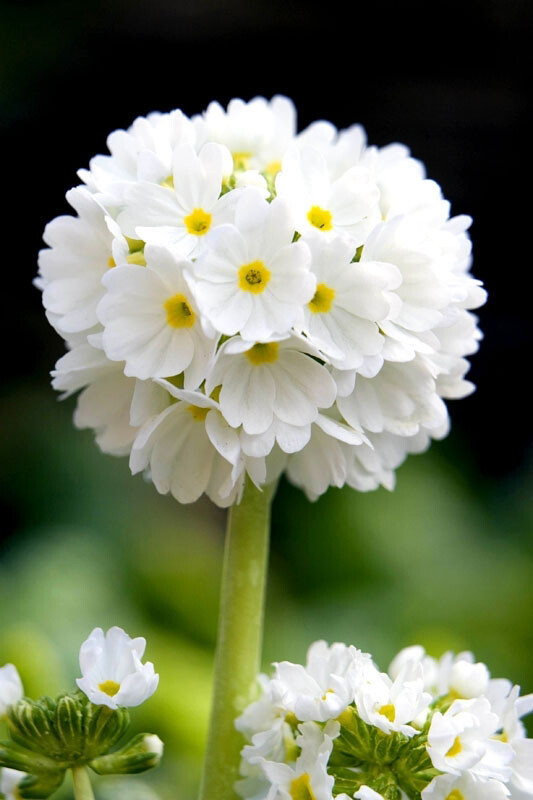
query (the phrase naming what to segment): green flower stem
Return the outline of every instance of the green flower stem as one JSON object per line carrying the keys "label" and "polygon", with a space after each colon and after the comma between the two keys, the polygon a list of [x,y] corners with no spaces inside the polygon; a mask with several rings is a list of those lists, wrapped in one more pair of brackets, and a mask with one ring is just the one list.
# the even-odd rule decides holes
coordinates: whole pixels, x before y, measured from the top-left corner
{"label": "green flower stem", "polygon": [[220,601],[218,636],[215,662],[213,698],[211,716],[200,796],[200,800],[235,800],[234,783],[238,778],[242,738],[234,726],[235,719],[250,701],[250,693],[260,668],[263,624],[265,587],[269,547],[270,507],[276,484],[266,486],[261,492],[247,479],[241,503],[230,508],[228,518]]}
{"label": "green flower stem", "polygon": [[87,769],[83,766],[77,766],[72,768],[73,787],[75,800],[94,800],[94,796]]}

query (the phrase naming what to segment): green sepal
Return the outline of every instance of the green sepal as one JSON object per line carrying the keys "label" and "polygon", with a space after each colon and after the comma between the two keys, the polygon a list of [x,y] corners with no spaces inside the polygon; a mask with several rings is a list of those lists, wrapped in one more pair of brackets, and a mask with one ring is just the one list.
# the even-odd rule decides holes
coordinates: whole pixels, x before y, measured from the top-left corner
{"label": "green sepal", "polygon": [[[34,763],[37,755],[45,757],[47,763],[52,763],[55,770],[86,762],[105,754],[118,742],[129,726],[129,712],[121,708],[113,710],[105,706],[92,704],[82,692],[60,695],[56,700],[46,697],[34,701],[24,698],[9,710],[7,718],[8,729],[13,742],[6,743],[7,747],[14,744],[30,755]],[[29,769],[26,767],[21,770],[37,774],[46,770]]]}
{"label": "green sepal", "polygon": [[427,750],[427,735],[423,734],[416,737],[410,742],[410,746],[406,747],[394,767],[398,782],[402,789],[412,798],[417,798],[425,787],[436,777],[442,773],[433,766]]}
{"label": "green sepal", "polygon": [[99,757],[89,762],[89,766],[98,774],[134,774],[146,771],[158,765],[161,759],[163,750],[163,744],[159,738],[151,734],[141,733],[134,737],[122,748],[114,753]]}
{"label": "green sepal", "polygon": [[120,740],[129,726],[130,718],[127,709],[120,708],[113,710],[106,706],[87,703],[85,731],[86,737],[86,755],[89,760],[105,753]]}
{"label": "green sepal", "polygon": [[388,765],[392,764],[409,741],[408,737],[401,733],[395,732],[386,734],[376,727],[363,721],[354,707],[350,705],[339,718],[341,728],[339,736],[335,740],[332,756],[333,760],[337,750],[341,757],[350,756],[352,765],[369,762],[373,764]]}
{"label": "green sepal", "polygon": [[47,798],[53,794],[62,784],[64,779],[65,773],[63,770],[52,774],[35,776],[36,775],[27,775],[20,783],[17,788],[18,793],[21,798],[31,798],[38,799]]}
{"label": "green sepal", "polygon": [[0,741],[0,766],[24,772],[35,774],[52,774],[58,772],[58,762],[55,760],[45,755],[22,747],[16,743],[9,741]]}

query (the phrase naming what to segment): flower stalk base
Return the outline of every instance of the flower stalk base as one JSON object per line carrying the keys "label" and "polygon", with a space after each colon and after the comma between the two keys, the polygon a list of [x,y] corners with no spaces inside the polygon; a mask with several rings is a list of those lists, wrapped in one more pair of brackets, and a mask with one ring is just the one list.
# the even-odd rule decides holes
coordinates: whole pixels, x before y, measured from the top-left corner
{"label": "flower stalk base", "polygon": [[87,770],[84,766],[76,766],[72,770],[73,789],[75,800],[94,800],[94,795]]}
{"label": "flower stalk base", "polygon": [[221,590],[217,647],[216,651],[212,711],[200,796],[200,800],[232,800],[236,798],[234,786],[239,774],[240,751],[243,744],[242,737],[235,727],[235,719],[250,701],[250,693],[260,667],[263,624],[265,587],[269,545],[270,507],[276,485],[268,485],[261,492],[247,479],[241,503],[231,508],[228,518]]}

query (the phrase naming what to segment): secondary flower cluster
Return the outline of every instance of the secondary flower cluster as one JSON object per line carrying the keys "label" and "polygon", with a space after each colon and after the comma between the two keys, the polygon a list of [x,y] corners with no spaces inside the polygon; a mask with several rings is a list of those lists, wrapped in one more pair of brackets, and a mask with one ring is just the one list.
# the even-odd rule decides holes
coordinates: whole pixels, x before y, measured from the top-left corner
{"label": "secondary flower cluster", "polygon": [[235,722],[249,743],[243,749],[238,793],[249,800],[336,800],[400,800],[407,797],[416,800],[523,800],[533,796],[533,739],[528,739],[520,718],[533,710],[533,694],[520,697],[518,688],[505,679],[492,679],[484,663],[475,663],[471,653],[446,654],[438,661],[426,655],[423,647],[415,646],[401,651],[383,674],[369,656],[352,646],[318,641],[309,648],[306,666],[284,662],[275,664],[273,677],[260,676],[261,695]]}
{"label": "secondary flower cluster", "polygon": [[46,227],[38,281],[49,321],[66,340],[69,351],[55,366],[52,385],[66,395],[80,391],[74,422],[79,428],[93,428],[102,451],[129,455],[132,472],[147,471],[160,493],[171,492],[180,502],[193,502],[204,492],[218,505],[227,506],[240,497],[246,473],[258,487],[273,480],[283,471],[314,500],[331,485],[367,490],[394,486],[394,470],[410,452],[420,452],[449,429],[445,399],[464,397],[474,389],[464,376],[481,337],[472,309],[485,302],[485,292],[470,274],[469,216],[450,217],[450,205],[404,145],[369,146],[359,124],[342,131],[321,120],[297,135],[295,106],[285,97],[272,99],[232,100],[226,110],[213,102],[201,116],[189,119],[179,110],[137,119],[128,130],[114,131],[107,140],[111,155],[96,156],[79,175],[84,184],[67,192],[67,198],[77,215],[58,217]]}
{"label": "secondary flower cluster", "polygon": [[82,677],[76,681],[81,692],[62,695],[54,700],[46,696],[35,702],[24,697],[22,682],[15,667],[9,663],[0,669],[0,719],[6,722],[11,739],[0,741],[0,796],[10,800],[25,798],[48,798],[62,785],[66,769],[86,765],[99,774],[117,774],[142,772],[157,765],[163,755],[163,744],[157,735],[141,733],[131,739],[119,750],[110,750],[123,737],[129,725],[128,707],[138,706],[155,692],[159,680],[152,663],[141,663],[146,644],[143,638],[131,639],[121,628],[113,627],[106,634],[98,627],[80,647],[80,664]]}

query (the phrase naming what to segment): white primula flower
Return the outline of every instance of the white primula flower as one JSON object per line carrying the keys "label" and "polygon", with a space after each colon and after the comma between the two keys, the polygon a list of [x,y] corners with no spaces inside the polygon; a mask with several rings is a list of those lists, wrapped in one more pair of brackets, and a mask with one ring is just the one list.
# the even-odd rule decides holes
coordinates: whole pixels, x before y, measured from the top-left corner
{"label": "white primula flower", "polygon": [[[352,796],[357,800],[385,800],[382,795],[367,786],[363,786]],[[337,797],[343,797],[342,796]]]}
{"label": "white primula flower", "polygon": [[379,326],[390,314],[393,309],[395,314],[399,305],[398,297],[390,292],[401,284],[401,276],[395,265],[376,262],[353,262],[353,246],[339,237],[331,242],[319,240],[309,242],[312,254],[311,269],[316,278],[315,294],[306,306],[303,330],[319,350],[326,355],[334,366],[342,370],[362,367],[366,357],[374,357],[380,355],[385,340]]}
{"label": "white primula flower", "polygon": [[80,648],[80,668],[83,676],[75,682],[94,704],[107,706],[112,709],[137,706],[149,698],[157,689],[159,678],[151,662],[144,664],[140,661],[147,645],[143,637],[132,639],[120,627],[113,627],[105,633],[101,628],[95,628]]}
{"label": "white primula flower", "polygon": [[450,694],[456,699],[472,699],[487,693],[490,675],[485,664],[480,662],[474,663],[472,653],[461,653],[455,657],[451,652],[446,653],[439,661],[427,655],[423,647],[417,645],[400,651],[390,664],[389,671],[390,676],[395,678],[404,663],[411,661],[421,664],[424,678],[424,687],[434,695]]}
{"label": "white primula flower", "polygon": [[333,744],[333,739],[338,735],[339,723],[331,722],[323,729],[313,722],[305,722],[299,726],[300,734],[296,740],[301,752],[295,763],[291,765],[267,760],[259,760],[259,766],[271,785],[268,795],[268,800],[300,800],[300,798],[312,798],[316,800],[333,800],[334,779],[327,773],[327,765]]}
{"label": "white primula flower", "polygon": [[509,789],[501,782],[493,779],[483,780],[477,778],[467,771],[458,776],[447,774],[436,777],[422,792],[422,800],[505,800],[510,794]]}
{"label": "white primula flower", "polygon": [[513,748],[514,757],[511,763],[512,773],[511,784],[519,792],[524,792],[533,795],[533,740],[526,738],[526,729],[520,718],[533,712],[533,694],[519,696],[519,686],[514,686],[506,679],[490,680],[486,695],[491,703],[491,708],[499,717],[499,731],[495,737],[507,743]]}
{"label": "white primula flower", "polygon": [[220,349],[213,367],[206,381],[206,393],[211,393],[217,386],[221,386],[219,398],[221,411],[230,425],[236,428],[242,425],[247,434],[261,434],[267,432],[275,418],[290,426],[300,426],[316,421],[320,408],[329,408],[335,400],[336,390],[335,384],[327,369],[306,353],[314,351],[299,337],[253,344],[237,336],[225,343]]}
{"label": "white primula flower", "polygon": [[277,195],[283,199],[295,214],[296,229],[303,237],[318,236],[332,241],[339,234],[346,238],[353,247],[353,255],[380,219],[379,208],[379,191],[368,170],[364,167],[354,166],[337,179],[331,180],[325,157],[315,148],[292,146],[283,160],[282,169],[276,180]]}
{"label": "white primula flower", "polygon": [[249,341],[263,341],[276,334],[282,335],[303,318],[303,307],[313,296],[316,286],[315,278],[309,269],[310,255],[308,248],[303,242],[293,242],[294,227],[288,207],[278,199],[269,204],[256,189],[248,189],[242,195],[236,207],[234,226],[222,226],[206,239],[206,252],[195,262],[191,284],[200,310],[218,331],[226,335],[240,334]]}
{"label": "white primula flower", "polygon": [[78,175],[89,188],[107,206],[120,206],[123,202],[124,192],[128,185],[140,180],[152,181],[159,184],[171,175],[174,149],[181,144],[196,145],[196,131],[191,121],[178,109],[168,113],[153,112],[146,117],[138,117],[127,130],[116,130],[109,135],[106,143],[111,155],[97,155],[90,160],[90,170],[82,169],[78,171]]}
{"label": "white primula flower", "polygon": [[126,263],[129,253],[128,245],[117,226],[107,215],[100,203],[82,186],[67,192],[67,200],[79,216],[60,216],[47,225],[43,237],[48,247],[39,252],[39,283],[43,291],[43,303],[50,321],[61,335],[67,336],[94,328],[97,324],[96,308],[105,291],[102,285],[102,277],[119,262]]}
{"label": "white primula flower", "polygon": [[341,488],[347,480],[348,470],[348,454],[364,446],[369,446],[368,440],[362,431],[353,429],[341,420],[334,412],[326,414],[319,414],[311,428],[311,437],[305,447],[291,455],[287,462],[287,474],[291,482],[303,489],[310,500],[315,500],[331,486]]}
{"label": "white primula flower", "polygon": [[96,434],[96,441],[102,452],[118,456],[128,454],[140,426],[149,418],[160,413],[170,403],[170,397],[166,390],[153,381],[141,381],[124,375],[124,363],[109,361],[102,350],[87,343],[77,345],[59,360],[52,372],[54,388],[63,392],[62,399],[81,389],[74,415],[74,423],[79,429],[93,428]]}
{"label": "white primula flower", "polygon": [[149,467],[151,478],[158,491],[163,494],[170,493],[182,503],[194,502],[204,492],[219,505],[230,505],[242,489],[245,466],[252,480],[264,482],[264,460],[244,459],[241,451],[238,434],[226,422],[216,401],[201,393],[178,389],[167,382],[161,382],[177,401],[155,418],[148,420],[139,432],[131,450],[130,465],[133,475]]}
{"label": "white primula flower", "polygon": [[513,756],[512,748],[508,744],[491,738],[496,732],[499,726],[498,716],[492,712],[490,703],[485,697],[466,700],[456,700],[445,713],[434,712],[428,734],[428,753],[434,766],[441,771],[457,775],[468,769],[475,772],[482,777],[500,777],[507,781],[512,771],[507,767]]}
{"label": "white primula flower", "polygon": [[397,731],[409,737],[418,733],[410,723],[427,709],[431,700],[431,695],[423,691],[423,675],[421,667],[414,662],[407,662],[402,667],[394,682],[386,673],[380,673],[374,668],[369,668],[364,677],[355,687],[355,701],[359,715],[366,722],[377,727],[386,734]]}
{"label": "white primula flower", "polygon": [[368,434],[368,445],[363,444],[359,447],[346,451],[347,469],[346,483],[353,488],[362,491],[369,491],[381,486],[392,492],[395,485],[395,471],[403,462],[409,453],[422,453],[429,447],[430,437],[422,431],[415,435],[409,436],[401,436],[388,433]]}
{"label": "white primula flower", "polygon": [[420,357],[415,360],[405,363],[386,362],[378,374],[370,379],[357,375],[353,392],[345,397],[338,397],[337,404],[340,411],[347,422],[355,428],[377,433],[386,432],[403,436],[413,436],[422,429],[427,430],[446,428],[448,416],[445,404],[437,394],[435,378],[427,364]]}
{"label": "white primula flower", "polygon": [[104,327],[102,342],[106,354],[112,361],[125,361],[124,374],[142,379],[172,377],[183,372],[185,388],[196,389],[205,378],[216,349],[216,333],[208,324],[203,324],[191,292],[184,278],[182,264],[165,248],[146,246],[146,267],[130,265],[115,268],[104,277],[107,293],[98,306],[99,318]]}
{"label": "white primula flower", "polygon": [[0,668],[0,719],[4,716],[9,708],[19,702],[23,695],[23,688],[21,680],[17,670],[15,666],[11,664],[7,664]]}
{"label": "white primula flower", "polygon": [[291,100],[278,94],[268,101],[261,97],[256,97],[247,103],[237,98],[229,102],[226,112],[218,102],[211,102],[202,117],[194,119],[199,136],[205,141],[214,141],[226,146],[232,154],[235,170],[257,170],[275,176],[280,169],[283,157],[296,132],[296,110]]}
{"label": "white primula flower", "polygon": [[20,795],[18,790],[18,786],[26,775],[26,773],[13,769],[0,767],[0,796],[4,797],[7,800],[20,800]]}
{"label": "white primula flower", "polygon": [[214,143],[206,143],[198,155],[190,144],[179,145],[174,151],[172,175],[160,185],[146,181],[131,184],[125,192],[125,208],[118,214],[118,222],[127,236],[143,240],[150,244],[170,246],[176,254],[183,257],[196,256],[201,250],[205,242],[205,235],[220,224],[232,221],[234,204],[239,191],[229,192],[221,196],[222,182],[232,172],[231,157],[226,148]]}
{"label": "white primula flower", "polygon": [[324,722],[336,718],[353,700],[353,672],[361,672],[370,657],[355,648],[337,642],[329,647],[325,641],[318,641],[313,644],[308,652],[306,667],[286,661],[275,664],[275,670],[271,685],[272,698],[274,703],[295,714],[297,720]]}

